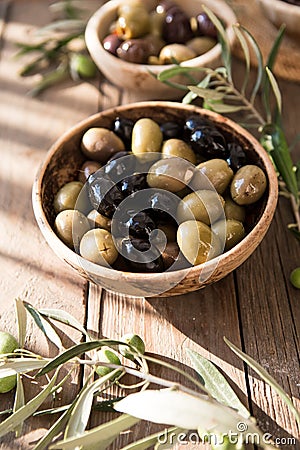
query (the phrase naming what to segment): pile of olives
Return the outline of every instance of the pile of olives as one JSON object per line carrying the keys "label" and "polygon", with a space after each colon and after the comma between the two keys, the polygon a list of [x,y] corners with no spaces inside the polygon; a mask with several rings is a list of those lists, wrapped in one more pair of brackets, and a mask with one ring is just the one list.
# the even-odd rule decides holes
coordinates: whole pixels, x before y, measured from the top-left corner
{"label": "pile of olives", "polygon": [[117,117],[112,121],[111,128],[96,127],[90,128],[82,135],[81,150],[86,160],[79,170],[78,179],[67,183],[59,189],[54,199],[55,220],[54,227],[60,239],[87,260],[100,265],[129,272],[161,272],[180,269],[203,263],[234,247],[246,235],[248,209],[262,198],[268,183],[264,171],[258,166],[248,161],[246,153],[240,144],[232,140],[206,118],[196,114],[183,119],[182,123],[170,121],[159,123],[146,116],[134,121],[125,117]]}
{"label": "pile of olives", "polygon": [[134,0],[121,3],[117,12],[117,20],[111,25],[110,32],[103,40],[103,46],[110,53],[128,62],[143,64],[170,64],[175,62],[179,63],[196,57],[210,50],[217,42],[217,30],[206,13],[201,11],[194,17],[188,17],[181,7],[171,0],[161,0],[157,5],[155,10],[149,12],[142,1]]}

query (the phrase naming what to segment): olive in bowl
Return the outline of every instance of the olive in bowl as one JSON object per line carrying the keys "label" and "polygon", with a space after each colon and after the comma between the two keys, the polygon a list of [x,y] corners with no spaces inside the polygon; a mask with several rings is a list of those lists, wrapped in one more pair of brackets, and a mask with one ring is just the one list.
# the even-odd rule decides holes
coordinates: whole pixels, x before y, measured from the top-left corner
{"label": "olive in bowl", "polygon": [[[271,222],[277,203],[277,177],[269,157],[258,142],[246,131],[228,119],[195,106],[172,102],[141,102],[106,110],[84,120],[63,135],[51,148],[38,174],[33,187],[33,204],[36,220],[46,240],[55,253],[81,275],[104,288],[133,296],[165,297],[187,293],[204,287],[221,279],[238,267],[251,255],[263,238]],[[246,158],[246,165],[240,168],[226,169],[222,175],[222,184],[211,175],[213,163],[218,168],[222,167],[218,158],[214,158],[217,162],[208,164],[211,180],[205,175],[207,182],[202,184],[201,177],[193,177],[201,171],[208,170],[202,162],[197,165],[182,157],[182,175],[188,185],[184,187],[166,183],[162,186],[158,168],[170,170],[171,165],[165,163],[181,157],[166,155],[161,151],[134,154],[127,143],[137,132],[134,127],[142,118],[146,118],[158,125],[157,143],[166,130],[176,129],[176,139],[187,138],[186,128],[195,122],[208,124],[224,136],[225,142],[233,142],[242,147]],[[69,183],[76,181],[88,157],[84,155],[81,146],[84,134],[92,128],[104,128],[113,131],[120,117],[126,118],[126,124],[132,124],[131,134],[127,132],[125,154],[117,148],[106,164],[89,176],[87,184],[89,193],[90,211],[82,207],[81,214],[85,216],[80,242],[73,248],[58,235],[54,224],[57,216],[54,206],[60,190]],[[207,219],[199,200],[206,201],[213,195],[220,203],[219,209],[214,208]],[[259,190],[248,193],[252,199],[250,203],[243,200],[247,185],[240,193],[238,186],[244,179],[250,185],[257,181]],[[128,215],[123,224],[115,218],[119,207],[124,204]],[[134,174],[122,173],[124,158],[135,162],[135,167],[128,165]],[[149,197],[141,197],[141,211],[133,214],[129,212],[144,193],[150,191]],[[113,187],[109,182],[113,167],[118,177]],[[129,259],[136,253],[144,257],[137,263]],[[219,246],[222,233],[226,243],[223,249]],[[129,237],[120,237],[125,227],[129,232]],[[165,171],[165,179],[176,175]],[[224,221],[228,222],[228,233],[224,232]],[[227,186],[224,192],[223,182],[227,176]],[[192,191],[201,193],[194,199]],[[77,200],[81,208],[81,192]],[[212,183],[223,193],[218,193]],[[172,124],[178,124],[180,132]],[[194,215],[189,216],[189,207]],[[235,178],[241,182],[234,184]],[[151,186],[148,185],[148,173]],[[119,160],[119,164],[111,163]],[[228,158],[227,152],[223,159]]]}

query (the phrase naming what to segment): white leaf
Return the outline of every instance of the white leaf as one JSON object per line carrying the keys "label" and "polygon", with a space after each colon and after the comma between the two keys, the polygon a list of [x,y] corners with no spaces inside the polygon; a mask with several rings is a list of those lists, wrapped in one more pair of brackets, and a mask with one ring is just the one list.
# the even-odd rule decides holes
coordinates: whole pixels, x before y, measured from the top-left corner
{"label": "white leaf", "polygon": [[50,361],[44,360],[28,358],[18,358],[14,359],[10,358],[5,360],[0,361],[0,379],[9,376],[14,375],[20,373],[20,374],[29,372],[43,367]]}

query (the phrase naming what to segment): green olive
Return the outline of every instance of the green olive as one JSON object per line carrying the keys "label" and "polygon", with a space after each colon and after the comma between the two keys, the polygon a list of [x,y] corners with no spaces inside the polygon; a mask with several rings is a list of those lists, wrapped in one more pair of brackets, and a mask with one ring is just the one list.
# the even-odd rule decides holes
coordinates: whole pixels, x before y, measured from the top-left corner
{"label": "green olive", "polygon": [[203,175],[204,174],[209,179],[213,186],[219,194],[223,194],[227,187],[228,187],[233,176],[233,172],[226,161],[222,159],[212,159],[198,165],[197,167]]}
{"label": "green olive", "polygon": [[[117,365],[121,365],[121,363],[120,359],[116,353],[112,350],[107,348],[102,348],[101,350],[97,352],[97,358],[98,362],[108,363]],[[96,367],[96,372],[98,376],[102,377],[109,374],[110,373],[115,369],[99,365],[97,366]],[[114,379],[121,375],[122,371],[118,371],[113,378]]]}
{"label": "green olive", "polygon": [[243,239],[245,235],[245,230],[242,222],[232,219],[224,221],[220,221],[215,223],[212,228],[214,233],[221,238],[222,238],[225,230],[225,252],[233,247]]}
{"label": "green olive", "polygon": [[108,159],[116,153],[125,149],[123,141],[112,131],[105,128],[99,127],[97,128],[91,128],[85,132],[82,138],[81,147],[84,154],[89,158],[93,160],[97,161],[101,163],[106,163]]}
{"label": "green olive", "polygon": [[232,200],[230,196],[226,196],[228,197],[225,197],[225,203],[224,208],[226,219],[233,219],[242,222],[244,222],[246,216],[246,212],[245,207],[239,205]]}
{"label": "green olive", "polygon": [[290,276],[290,280],[292,284],[295,288],[300,289],[300,267],[297,267],[291,272]]}
{"label": "green olive", "polygon": [[199,221],[191,220],[179,224],[177,234],[177,241],[180,249],[184,256],[191,264],[196,265],[203,263],[219,254],[221,250],[219,239],[214,235],[209,226]]}
{"label": "green olive", "polygon": [[78,249],[79,244],[82,237],[90,228],[89,222],[84,214],[77,210],[64,210],[57,215],[55,220],[54,227],[59,238],[67,245],[72,248]]}
{"label": "green olive", "polygon": [[164,13],[159,13],[156,11],[152,11],[150,14],[150,33],[154,36],[161,38],[162,34],[163,26],[165,20],[166,14]]}
{"label": "green olive", "polygon": [[84,184],[86,182],[90,175],[94,173],[101,168],[101,164],[99,162],[95,161],[89,161],[86,161],[81,167],[79,171],[78,180]]}
{"label": "green olive", "polygon": [[160,52],[159,57],[160,62],[161,60],[161,64],[171,64],[175,61],[179,63],[188,60],[195,58],[197,55],[193,50],[185,45],[181,44],[177,44],[176,43],[172,44],[169,44],[163,47]]}
{"label": "green olive", "polygon": [[224,199],[218,194],[214,191],[210,190],[200,190],[191,193],[182,199],[178,206],[177,211],[177,218],[179,222],[183,222],[189,220],[196,220],[204,223],[208,225],[215,222],[224,212]]}
{"label": "green olive", "polygon": [[[145,352],[145,345],[143,340],[137,334],[130,333],[123,335],[120,339],[120,341],[125,342],[123,343],[128,344],[131,346],[135,349],[137,353],[142,354],[146,353]],[[119,344],[119,352],[125,357],[131,360],[134,360],[136,356],[135,352],[127,345],[125,345]]]}
{"label": "green olive", "polygon": [[135,154],[142,154],[150,152],[160,152],[163,138],[163,136],[159,126],[155,121],[149,118],[140,118],[134,125],[132,132],[132,152]]}
{"label": "green olive", "polygon": [[236,173],[232,181],[230,189],[231,194],[232,198],[237,204],[242,205],[247,205],[252,204],[259,200],[264,193],[267,186],[267,180],[265,175],[262,169],[255,165],[247,165],[240,168]]}
{"label": "green olive", "polygon": [[150,187],[155,188],[163,189],[167,190],[171,192],[177,192],[183,189],[189,183],[193,176],[193,166],[187,161],[181,158],[175,157],[170,157],[158,161],[151,166],[148,173],[147,178],[147,182]]}
{"label": "green olive", "polygon": [[74,209],[79,195],[83,187],[83,183],[79,181],[73,181],[66,184],[60,188],[56,195],[54,199],[54,207],[56,214],[64,210],[70,209]]}
{"label": "green olive", "polygon": [[207,52],[213,48],[216,44],[216,40],[210,37],[204,36],[200,36],[202,37],[196,37],[190,40],[186,43],[186,46],[191,49],[197,54],[195,55],[201,55]]}
{"label": "green olive", "polygon": [[118,257],[118,253],[113,240],[111,233],[106,230],[99,228],[87,231],[82,238],[80,244],[80,253],[82,257],[90,261],[103,266],[108,266],[114,263]]}
{"label": "green olive", "polygon": [[118,35],[123,39],[128,39],[139,38],[143,36],[149,32],[151,23],[150,20],[150,16],[146,8],[142,4],[134,3],[127,3],[125,2],[119,7],[118,12],[117,28],[116,30]]}
{"label": "green olive", "polygon": [[87,218],[90,224],[91,228],[100,228],[104,229],[108,231],[111,231],[111,219],[108,218],[102,215],[97,211],[95,210],[91,210],[87,216]]}
{"label": "green olive", "polygon": [[[15,338],[14,336],[7,332],[1,331],[0,332],[0,356],[4,355],[5,354],[13,353],[18,347],[19,349],[19,344]],[[9,376],[1,378],[0,381],[0,393],[5,393],[10,391],[15,387],[17,380],[17,379],[16,375],[9,375]]]}
{"label": "green olive", "polygon": [[172,138],[167,140],[163,143],[162,150],[162,154],[165,156],[169,156],[180,157],[189,161],[193,164],[197,163],[196,162],[196,156],[194,152],[191,148],[187,143],[180,139],[178,139]]}

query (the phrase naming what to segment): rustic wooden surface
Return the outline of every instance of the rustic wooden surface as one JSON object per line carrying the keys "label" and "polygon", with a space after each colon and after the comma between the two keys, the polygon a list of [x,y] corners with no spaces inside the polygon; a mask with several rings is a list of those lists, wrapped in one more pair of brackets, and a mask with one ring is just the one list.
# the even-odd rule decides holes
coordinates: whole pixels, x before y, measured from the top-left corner
{"label": "rustic wooden surface", "polygon": [[[63,132],[80,120],[101,109],[134,100],[128,93],[120,92],[100,77],[99,82],[75,84],[66,83],[56,89],[51,89],[36,100],[26,95],[32,84],[32,79],[21,79],[17,74],[23,62],[12,58],[16,52],[14,42],[30,40],[34,29],[49,22],[48,2],[44,0],[1,0],[0,5],[0,209],[0,328],[17,335],[13,298],[19,297],[30,302],[37,307],[52,307],[66,309],[98,336],[117,338],[126,332],[135,332],[143,337],[150,353],[184,364],[189,364],[185,351],[188,346],[208,357],[222,369],[240,397],[251,410],[263,430],[282,440],[280,448],[293,449],[300,448],[299,440],[291,443],[290,438],[299,438],[299,431],[293,418],[278,396],[231,352],[223,342],[224,335],[263,365],[293,399],[299,409],[299,372],[300,291],[293,288],[289,282],[289,272],[300,263],[299,245],[286,230],[286,224],[292,221],[287,203],[281,198],[274,220],[266,237],[258,249],[238,270],[213,286],[191,294],[169,299],[131,299],[121,295],[110,293],[93,284],[89,285],[55,256],[45,242],[36,224],[31,208],[31,188],[35,174],[49,147]],[[286,131],[290,141],[299,131],[299,110],[300,84],[279,80],[284,100],[284,119]],[[30,449],[50,423],[49,417],[27,420],[22,435],[17,440],[11,432],[0,441],[0,449]],[[26,347],[45,355],[54,354],[55,350],[37,331],[33,324],[29,323]],[[73,396],[81,382],[82,373],[76,373],[68,388],[55,403],[66,404]],[[143,423],[134,428],[131,437],[143,436],[153,428]],[[36,393],[38,388],[27,380],[25,388],[27,400]],[[1,395],[1,411],[11,406],[12,394]],[[91,426],[108,419],[103,413],[94,413],[91,418]],[[79,333],[64,335],[66,346],[78,341]],[[299,146],[294,151],[295,158],[300,156]],[[236,71],[241,70],[241,63],[236,62]],[[119,440],[113,448],[122,448]]]}

